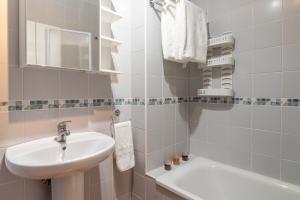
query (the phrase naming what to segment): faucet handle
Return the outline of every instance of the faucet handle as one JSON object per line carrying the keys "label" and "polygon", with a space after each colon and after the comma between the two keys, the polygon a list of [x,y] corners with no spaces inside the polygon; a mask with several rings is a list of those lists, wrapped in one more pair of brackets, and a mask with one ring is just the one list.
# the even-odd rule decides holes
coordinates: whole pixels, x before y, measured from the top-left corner
{"label": "faucet handle", "polygon": [[68,120],[67,121],[63,121],[58,123],[57,127],[59,130],[62,129],[66,129],[66,125],[67,123],[71,123],[73,121]]}

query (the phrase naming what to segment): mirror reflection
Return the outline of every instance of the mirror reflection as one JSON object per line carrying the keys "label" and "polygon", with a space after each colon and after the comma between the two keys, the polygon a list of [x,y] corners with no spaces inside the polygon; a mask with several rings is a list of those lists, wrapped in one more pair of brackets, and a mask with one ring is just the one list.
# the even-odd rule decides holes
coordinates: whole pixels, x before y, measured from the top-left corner
{"label": "mirror reflection", "polygon": [[99,36],[99,19],[99,0],[26,0],[26,51],[27,65],[33,65],[57,67],[85,70],[92,70],[98,68],[99,42],[98,40]]}

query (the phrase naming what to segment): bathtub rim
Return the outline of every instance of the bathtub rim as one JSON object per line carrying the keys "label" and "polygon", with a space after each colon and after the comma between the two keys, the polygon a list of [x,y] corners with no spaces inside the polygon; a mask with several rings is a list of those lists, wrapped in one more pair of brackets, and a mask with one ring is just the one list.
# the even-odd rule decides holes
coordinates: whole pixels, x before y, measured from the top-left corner
{"label": "bathtub rim", "polygon": [[[300,194],[300,186],[267,176],[243,169],[226,164],[217,161],[211,160],[208,158],[197,156],[192,156],[192,159],[190,161],[186,162],[181,166],[176,167],[170,171],[166,171],[161,167],[152,171],[146,174],[155,179],[156,184],[170,191],[179,196],[188,200],[205,200],[198,196],[186,190],[182,189],[173,182],[173,179],[169,180],[171,175],[173,178],[175,173],[179,173],[186,168],[189,168],[193,163],[198,162],[204,163],[205,165],[209,165],[209,167],[217,167],[222,168],[231,172],[235,172],[239,175],[244,175],[251,178],[251,179],[255,179],[264,183],[270,184],[283,189],[292,191]],[[155,171],[155,173],[152,172]]]}

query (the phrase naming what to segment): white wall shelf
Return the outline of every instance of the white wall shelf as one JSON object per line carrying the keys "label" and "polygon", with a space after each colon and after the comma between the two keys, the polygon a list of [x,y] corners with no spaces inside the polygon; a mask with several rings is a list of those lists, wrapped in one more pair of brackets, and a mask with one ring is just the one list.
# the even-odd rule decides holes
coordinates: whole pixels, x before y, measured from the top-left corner
{"label": "white wall shelf", "polygon": [[215,97],[219,96],[220,97],[233,97],[234,95],[234,91],[231,89],[198,89],[197,93],[199,97],[200,96],[205,96],[209,97],[210,96]]}
{"label": "white wall shelf", "polygon": [[235,62],[235,61],[232,54],[231,55],[227,55],[218,57],[214,57],[207,60],[207,66],[205,67],[215,67],[230,66],[234,66]]}
{"label": "white wall shelf", "polygon": [[103,36],[101,36],[101,46],[108,47],[115,47],[122,44],[123,42],[119,40],[114,39],[109,37]]}
{"label": "white wall shelf", "polygon": [[105,69],[101,69],[100,72],[100,73],[104,73],[115,74],[123,74],[123,72],[114,70]]}
{"label": "white wall shelf", "polygon": [[[203,88],[196,91],[198,96],[226,97],[230,97],[234,96],[233,85],[233,68],[235,64],[235,60],[233,56],[233,52],[235,40],[231,32],[229,33],[224,33],[222,36],[210,39],[209,38],[208,45],[208,55],[207,64],[204,66],[202,66],[202,76]],[[220,81],[220,88],[216,88],[216,85],[218,85],[218,81]],[[217,76],[213,75],[217,73]]]}
{"label": "white wall shelf", "polygon": [[98,71],[94,70],[88,71],[86,71],[87,73],[92,74],[122,74],[124,73],[119,71],[107,69],[101,69]]}
{"label": "white wall shelf", "polygon": [[102,6],[101,7],[101,21],[106,23],[110,23],[110,24],[116,21],[121,19],[123,17],[120,14],[106,7]]}
{"label": "white wall shelf", "polygon": [[232,34],[233,33],[224,33],[222,36],[209,39],[208,42],[208,48],[211,49],[220,47],[224,48],[228,47],[229,48],[233,48],[235,43],[235,40]]}

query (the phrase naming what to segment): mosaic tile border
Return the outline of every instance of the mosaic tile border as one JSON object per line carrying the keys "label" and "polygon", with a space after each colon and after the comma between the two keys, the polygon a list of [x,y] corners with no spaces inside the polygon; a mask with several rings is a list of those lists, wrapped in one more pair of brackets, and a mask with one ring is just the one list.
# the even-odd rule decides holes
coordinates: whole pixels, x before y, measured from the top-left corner
{"label": "mosaic tile border", "polygon": [[0,111],[18,111],[54,109],[81,108],[111,106],[136,105],[144,105],[146,104],[150,106],[157,105],[173,104],[177,104],[189,102],[193,102],[209,104],[216,104],[239,105],[250,105],[273,106],[289,106],[300,107],[300,99],[294,98],[260,98],[238,97],[230,98],[232,97],[168,97],[164,98],[150,98],[146,99],[140,98],[117,98],[115,99],[111,98],[89,99],[75,99],[53,100],[28,100],[20,101],[0,102]]}

